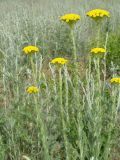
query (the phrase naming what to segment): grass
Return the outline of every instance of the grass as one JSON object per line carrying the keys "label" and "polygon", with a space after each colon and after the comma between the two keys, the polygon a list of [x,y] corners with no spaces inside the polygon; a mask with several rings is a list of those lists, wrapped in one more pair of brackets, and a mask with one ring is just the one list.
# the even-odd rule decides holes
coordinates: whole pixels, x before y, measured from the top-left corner
{"label": "grass", "polygon": [[[52,160],[96,160],[119,160],[120,156],[119,152],[120,148],[119,142],[120,142],[119,112],[118,111],[120,98],[119,88],[111,85],[109,81],[112,76],[119,76],[119,34],[119,27],[120,5],[119,0],[112,0],[90,1],[86,0],[82,1],[74,0],[75,1],[51,0],[32,1],[1,0],[0,3],[0,117],[0,159],[3,160]],[[107,46],[108,53],[107,66],[107,77],[105,77],[104,62],[100,57],[100,62],[95,58],[89,56],[90,48],[95,46],[96,26],[89,18],[85,16],[85,12],[95,8],[102,8],[110,11],[111,15],[109,22],[104,21],[101,25],[101,38],[100,43],[103,48],[108,35]],[[77,77],[72,55],[72,44],[69,26],[59,21],[59,16],[69,12],[73,12],[81,15],[81,19],[77,24],[75,28],[75,36],[78,60],[77,67],[78,72]],[[31,45],[37,45],[40,49],[40,53],[33,56],[33,67],[31,67],[30,57],[23,54],[22,50],[24,46]],[[48,62],[56,57],[63,57],[69,59],[70,62],[60,70]],[[26,88],[31,85],[36,85],[41,89],[38,95],[30,95],[26,93]],[[33,73],[33,68],[35,69]]]}

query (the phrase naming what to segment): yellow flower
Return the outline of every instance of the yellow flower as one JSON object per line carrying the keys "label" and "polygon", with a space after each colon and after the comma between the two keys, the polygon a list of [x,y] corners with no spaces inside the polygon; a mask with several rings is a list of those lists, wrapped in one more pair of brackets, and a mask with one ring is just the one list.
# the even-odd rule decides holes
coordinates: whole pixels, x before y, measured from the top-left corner
{"label": "yellow flower", "polygon": [[93,48],[92,50],[91,48],[91,53],[96,54],[102,54],[106,53],[106,49],[102,48]]}
{"label": "yellow flower", "polygon": [[110,80],[111,83],[120,84],[120,78],[119,77],[115,77]]}
{"label": "yellow flower", "polygon": [[60,21],[61,20],[65,22],[70,24],[73,23],[78,22],[76,21],[80,20],[80,15],[76,14],[71,14],[73,13],[69,14],[66,14],[60,17]]}
{"label": "yellow flower", "polygon": [[69,61],[67,59],[61,58],[56,58],[52,60],[51,63],[54,64],[59,64],[63,65],[67,63]]}
{"label": "yellow flower", "polygon": [[94,19],[99,19],[103,17],[110,17],[110,13],[108,11],[100,9],[95,9],[93,10],[92,10],[86,13],[86,15]]}
{"label": "yellow flower", "polygon": [[39,89],[35,86],[31,86],[27,88],[26,92],[30,94],[38,93],[39,91]]}
{"label": "yellow flower", "polygon": [[39,52],[39,48],[38,48],[35,46],[27,46],[23,48],[23,52],[26,54],[31,54],[32,53]]}

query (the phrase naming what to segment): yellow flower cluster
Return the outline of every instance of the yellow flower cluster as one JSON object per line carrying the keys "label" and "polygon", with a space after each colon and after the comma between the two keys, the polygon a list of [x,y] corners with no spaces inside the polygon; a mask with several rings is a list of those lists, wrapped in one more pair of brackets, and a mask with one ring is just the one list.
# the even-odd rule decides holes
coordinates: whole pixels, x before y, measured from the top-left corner
{"label": "yellow flower cluster", "polygon": [[80,15],[76,14],[71,14],[73,13],[69,14],[66,14],[60,17],[60,21],[61,20],[68,23],[73,23],[78,21],[79,19],[80,21]]}
{"label": "yellow flower cluster", "polygon": [[91,48],[91,53],[97,54],[101,54],[106,53],[106,49],[102,48],[93,48],[92,50]]}
{"label": "yellow flower cluster", "polygon": [[51,63],[54,64],[59,64],[63,65],[67,63],[69,61],[67,59],[61,58],[56,58],[52,60]]}
{"label": "yellow flower cluster", "polygon": [[39,48],[38,48],[35,46],[27,46],[23,48],[23,52],[26,54],[31,54],[32,53],[39,52]]}
{"label": "yellow flower cluster", "polygon": [[112,78],[110,81],[111,83],[120,84],[120,78],[116,77]]}
{"label": "yellow flower cluster", "polygon": [[26,92],[30,94],[38,93],[39,91],[39,89],[35,86],[31,86],[27,88]]}
{"label": "yellow flower cluster", "polygon": [[110,13],[108,11],[100,9],[95,9],[93,10],[92,10],[86,13],[86,15],[92,18],[96,18],[94,19],[99,18],[106,17],[110,17]]}

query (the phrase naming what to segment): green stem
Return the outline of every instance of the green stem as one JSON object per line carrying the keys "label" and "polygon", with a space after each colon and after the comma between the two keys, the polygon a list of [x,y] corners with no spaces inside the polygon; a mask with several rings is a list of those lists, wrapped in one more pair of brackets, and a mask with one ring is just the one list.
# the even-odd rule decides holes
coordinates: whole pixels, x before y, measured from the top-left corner
{"label": "green stem", "polygon": [[74,34],[74,25],[71,25],[70,27],[71,37],[73,48],[73,57],[74,63],[75,65],[77,60],[76,47]]}
{"label": "green stem", "polygon": [[69,119],[70,121],[69,115],[69,111],[68,107],[69,103],[68,102],[68,98],[69,94],[67,93],[69,93],[68,88],[67,75],[67,67],[64,68],[65,78],[65,106],[66,112],[67,116],[66,114],[67,123],[69,126]]}
{"label": "green stem", "polygon": [[[44,125],[44,123],[42,119],[42,116],[41,105],[38,109],[38,101],[36,96],[34,96],[35,105],[36,109],[36,115],[37,113],[36,117],[37,127],[39,128],[40,127],[41,138],[44,151],[44,157],[45,159],[43,160],[50,160],[49,149],[47,141],[47,136],[46,131]],[[40,138],[40,135],[38,135],[38,138]]]}
{"label": "green stem", "polygon": [[78,89],[78,70],[77,59],[77,55],[76,50],[77,52],[76,47],[74,33],[74,25],[73,23],[70,27],[71,31],[71,37],[73,48],[73,55],[74,67],[73,74],[74,72],[73,78],[74,76],[73,82],[74,80],[74,85],[75,89],[79,90]]}
{"label": "green stem", "polygon": [[83,160],[84,160],[84,147],[83,149],[84,143],[83,145],[84,141],[83,133],[82,129],[83,131],[82,115],[81,113],[82,109],[80,105],[80,97],[79,86],[78,71],[77,56],[77,52],[75,40],[74,31],[74,25],[75,24],[71,25],[71,37],[73,48],[73,52],[74,68],[73,73],[74,73],[73,77],[74,91],[74,100],[75,100],[74,104],[76,104],[75,107],[76,112],[77,110],[77,114],[78,128],[78,146],[80,150],[80,159]]}
{"label": "green stem", "polygon": [[32,74],[34,82],[35,84],[36,82],[36,78],[35,65],[34,64],[32,55],[31,54],[30,59],[32,70]]}
{"label": "green stem", "polygon": [[[38,102],[39,102],[38,98],[35,94],[34,99],[36,111],[36,121],[38,130],[40,127],[40,132],[38,132],[38,138],[40,138],[42,142],[42,144],[44,151],[44,160],[50,160],[49,149],[48,143],[47,140],[47,135],[43,119],[42,118],[42,113],[41,106],[42,105],[38,106]],[[32,55],[31,54],[30,59],[32,70],[32,75],[34,82],[35,85],[37,85],[37,71],[36,73],[37,66],[34,65],[36,64],[34,64]],[[38,140],[38,146],[40,146],[40,142]]]}
{"label": "green stem", "polygon": [[101,90],[101,85],[100,72],[101,74],[100,69],[100,61],[99,57],[95,57],[94,62],[95,66],[95,70],[96,74],[95,77],[96,81],[95,82],[96,91],[95,95],[96,93],[95,101],[94,116],[94,125],[93,129],[94,139],[95,139],[93,145],[93,156],[96,158],[94,159],[99,159],[100,152],[101,146],[101,137],[102,125],[103,109],[101,103],[101,99],[102,95]]}
{"label": "green stem", "polygon": [[6,73],[6,69],[4,65],[3,70],[3,83],[4,97],[4,107],[6,112],[7,110],[7,97],[6,92],[7,94],[6,90],[7,91],[5,78],[6,78],[4,73]]}
{"label": "green stem", "polygon": [[[108,160],[110,154],[111,148],[111,141],[113,137],[112,138],[112,133],[115,127],[115,125],[117,121],[117,117],[118,109],[117,111],[118,108],[117,107],[120,101],[120,87],[119,90],[119,96],[118,93],[118,88],[116,88],[116,85],[113,89],[112,96],[111,95],[112,99],[112,105],[111,110],[112,108],[111,113],[110,117],[111,117],[110,121],[108,125],[108,136],[107,141],[105,147],[104,154],[103,152],[104,160]],[[118,102],[117,99],[117,94],[118,96]],[[117,101],[117,105],[116,103]]]}
{"label": "green stem", "polygon": [[[104,86],[103,90],[105,88],[106,80],[106,75],[107,71],[106,64],[106,54],[108,53],[105,53],[104,56]],[[108,36],[108,32],[107,31],[106,36],[105,44],[104,48],[107,49]]]}
{"label": "green stem", "polygon": [[[74,104],[76,104],[75,109],[77,112],[78,129],[78,144],[80,151],[80,159],[83,160],[84,160],[84,156],[83,141],[83,136],[82,125],[83,127],[82,120],[82,116],[81,112],[80,99],[79,84],[78,70],[77,57],[77,52],[75,40],[74,31],[74,25],[73,23],[70,27],[71,31],[71,37],[73,48],[73,52],[74,68],[73,73],[74,73],[73,77],[74,77],[73,81],[74,87],[74,100],[75,100]],[[73,113],[76,114],[76,112]]]}
{"label": "green stem", "polygon": [[98,30],[97,34],[97,38],[96,43],[97,41],[97,47],[99,47],[100,43],[100,35],[101,27],[100,22],[97,22],[97,30]]}
{"label": "green stem", "polygon": [[62,129],[63,133],[63,136],[65,145],[66,155],[66,160],[70,160],[69,154],[68,143],[66,132],[66,127],[64,117],[64,113],[63,102],[62,95],[63,97],[62,90],[62,80],[61,67],[59,69],[59,100],[60,110],[62,123],[63,131]]}

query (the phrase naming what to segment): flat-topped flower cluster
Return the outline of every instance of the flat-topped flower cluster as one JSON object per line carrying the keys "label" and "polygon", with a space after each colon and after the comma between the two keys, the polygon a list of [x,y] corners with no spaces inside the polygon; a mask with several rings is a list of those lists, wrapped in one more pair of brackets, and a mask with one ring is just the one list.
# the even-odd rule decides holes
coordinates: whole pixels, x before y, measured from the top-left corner
{"label": "flat-topped flower cluster", "polygon": [[31,46],[27,46],[23,48],[23,51],[25,54],[29,54],[39,52],[39,48],[35,46],[29,45]]}
{"label": "flat-topped flower cluster", "polygon": [[110,80],[111,83],[120,84],[120,77],[115,77]]}
{"label": "flat-topped flower cluster", "polygon": [[110,13],[108,11],[100,9],[96,9],[92,10],[86,13],[86,15],[94,19],[97,18],[110,17]]}
{"label": "flat-topped flower cluster", "polygon": [[31,94],[35,93],[34,94],[39,92],[39,91],[38,87],[34,86],[31,86],[27,88],[26,91],[27,93]]}
{"label": "flat-topped flower cluster", "polygon": [[61,20],[68,23],[74,22],[78,22],[76,21],[80,20],[80,15],[71,13],[72,14],[66,14],[60,17],[60,21]]}
{"label": "flat-topped flower cluster", "polygon": [[91,53],[96,54],[102,54],[106,53],[106,49],[102,48],[92,48],[91,51]]}

